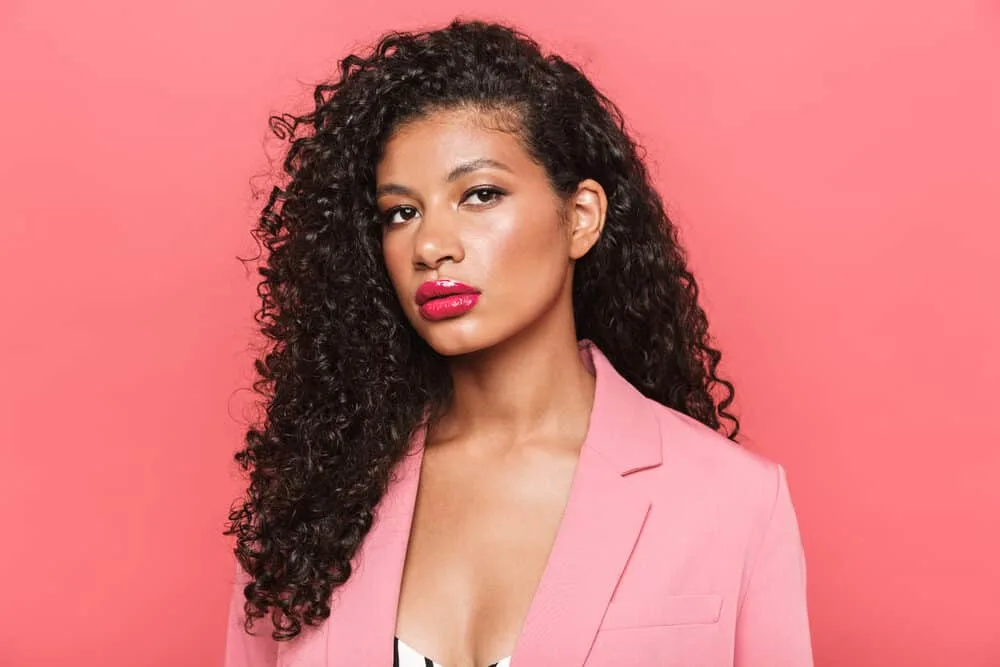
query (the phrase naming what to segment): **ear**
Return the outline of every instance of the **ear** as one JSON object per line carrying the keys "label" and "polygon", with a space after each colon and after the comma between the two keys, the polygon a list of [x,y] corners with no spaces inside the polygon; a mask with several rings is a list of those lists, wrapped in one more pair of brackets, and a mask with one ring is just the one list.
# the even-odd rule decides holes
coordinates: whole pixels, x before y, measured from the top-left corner
{"label": "ear", "polygon": [[603,188],[595,179],[585,179],[578,184],[576,191],[566,202],[570,237],[570,258],[576,260],[583,256],[596,244],[604,227],[607,209],[607,197]]}

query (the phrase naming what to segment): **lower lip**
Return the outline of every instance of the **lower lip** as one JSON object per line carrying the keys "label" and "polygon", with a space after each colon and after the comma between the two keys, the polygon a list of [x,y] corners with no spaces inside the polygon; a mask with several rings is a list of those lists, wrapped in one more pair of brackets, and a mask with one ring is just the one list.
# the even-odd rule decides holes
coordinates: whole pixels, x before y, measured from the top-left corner
{"label": "lower lip", "polygon": [[475,306],[480,294],[470,293],[472,294],[460,294],[432,299],[419,306],[420,314],[426,319],[434,321],[453,318],[465,314]]}

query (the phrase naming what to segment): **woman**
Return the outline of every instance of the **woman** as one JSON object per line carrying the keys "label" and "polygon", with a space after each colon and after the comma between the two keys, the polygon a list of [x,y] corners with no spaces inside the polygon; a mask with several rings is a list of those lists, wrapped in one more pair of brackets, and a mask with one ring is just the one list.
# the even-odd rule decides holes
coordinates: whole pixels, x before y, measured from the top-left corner
{"label": "woman", "polygon": [[616,107],[575,68],[557,56],[544,57],[532,40],[503,25],[456,21],[440,31],[385,35],[371,54],[343,59],[339,81],[316,87],[314,112],[277,119],[275,130],[290,137],[287,186],[273,191],[256,231],[267,249],[258,319],[275,346],[258,365],[267,411],[264,426],[250,430],[237,460],[251,474],[248,493],[229,518],[239,563],[227,645],[226,665],[336,666],[418,665],[471,666],[811,665],[802,549],[783,469],[732,444],[739,422],[727,412],[734,388],[716,373],[721,354],[709,344],[706,318],[677,237]]}

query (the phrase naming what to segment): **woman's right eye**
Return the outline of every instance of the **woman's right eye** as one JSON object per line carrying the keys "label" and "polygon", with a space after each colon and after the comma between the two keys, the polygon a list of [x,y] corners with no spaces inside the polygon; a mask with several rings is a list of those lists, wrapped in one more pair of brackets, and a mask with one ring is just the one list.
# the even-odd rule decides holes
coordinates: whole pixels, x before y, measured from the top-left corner
{"label": "woman's right eye", "polygon": [[[383,222],[389,225],[396,224],[400,224],[413,218],[417,212],[415,208],[410,206],[401,206],[388,210],[383,216]],[[402,216],[402,220],[397,220],[397,215]]]}

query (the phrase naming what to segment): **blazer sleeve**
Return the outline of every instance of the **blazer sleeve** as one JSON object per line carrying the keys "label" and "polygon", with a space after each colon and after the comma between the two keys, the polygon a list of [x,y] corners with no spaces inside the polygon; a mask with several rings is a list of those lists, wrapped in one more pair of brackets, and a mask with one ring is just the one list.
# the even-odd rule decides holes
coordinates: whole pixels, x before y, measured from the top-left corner
{"label": "blazer sleeve", "polygon": [[784,469],[775,464],[775,496],[759,547],[749,563],[749,576],[737,616],[734,663],[735,667],[812,667],[813,661],[806,598],[806,565],[796,515],[792,505]]}
{"label": "blazer sleeve", "polygon": [[253,628],[253,635],[248,634],[244,627],[244,607],[245,597],[243,589],[249,581],[249,576],[237,563],[234,581],[231,592],[228,616],[224,662],[224,667],[277,667],[277,642],[271,637],[272,627],[270,619],[266,616],[257,620]]}

